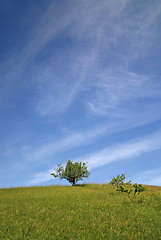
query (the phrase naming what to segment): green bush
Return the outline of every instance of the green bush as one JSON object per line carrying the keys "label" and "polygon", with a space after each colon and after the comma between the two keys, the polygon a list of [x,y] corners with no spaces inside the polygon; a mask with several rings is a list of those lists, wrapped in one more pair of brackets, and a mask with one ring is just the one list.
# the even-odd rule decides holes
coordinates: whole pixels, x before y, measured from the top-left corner
{"label": "green bush", "polygon": [[109,183],[110,184],[116,186],[118,189],[119,187],[119,186],[124,184],[128,185],[131,184],[131,180],[128,182],[124,183],[125,178],[125,174],[123,174],[119,175],[121,174],[117,175],[116,177],[113,177]]}
{"label": "green bush", "polygon": [[[135,197],[140,194],[140,193],[145,191],[145,188],[141,185],[143,184],[139,184],[135,183],[134,185],[133,183],[134,191],[131,189],[130,190],[126,189],[122,186],[120,185],[118,189],[115,190],[121,192],[122,192],[126,194],[127,194],[127,195],[131,200],[135,201]],[[134,194],[132,197],[131,193],[134,192]],[[142,200],[141,201],[142,203]]]}

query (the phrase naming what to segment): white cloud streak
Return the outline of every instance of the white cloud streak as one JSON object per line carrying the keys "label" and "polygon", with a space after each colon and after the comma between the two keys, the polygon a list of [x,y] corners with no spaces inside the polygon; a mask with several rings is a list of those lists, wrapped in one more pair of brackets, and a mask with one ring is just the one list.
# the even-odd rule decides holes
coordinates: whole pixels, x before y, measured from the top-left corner
{"label": "white cloud streak", "polygon": [[[22,147],[21,152],[23,156],[23,158],[30,162],[39,161],[43,162],[46,159],[56,154],[57,153],[67,150],[74,149],[92,144],[93,142],[98,141],[101,137],[110,135],[111,134],[117,132],[119,132],[130,129],[132,128],[141,126],[150,122],[150,121],[147,115],[145,114],[143,118],[142,115],[137,117],[137,122],[135,117],[133,120],[132,118],[128,119],[125,121],[118,121],[118,120],[111,122],[105,123],[100,126],[94,127],[85,131],[76,131],[56,141],[51,141],[47,143],[43,144],[39,144],[39,146],[38,147],[33,144],[34,145],[29,145],[26,147]],[[151,121],[155,120],[154,116],[153,118],[152,116]]]}
{"label": "white cloud streak", "polygon": [[[1,94],[1,102],[5,98],[10,94],[20,82],[19,78],[21,78],[23,73],[27,67],[29,63],[33,62],[37,54],[52,40],[64,29],[76,18],[78,9],[78,5],[70,5],[70,11],[64,11],[60,8],[60,12],[55,10],[58,6],[54,1],[49,7],[43,14],[41,18],[34,24],[34,26],[30,32],[30,41],[27,42],[18,54],[16,52],[16,55],[11,57],[4,65],[3,76],[1,82],[1,88],[3,88],[5,94]],[[64,8],[68,7],[68,5],[64,4]],[[61,11],[64,13],[60,15]]]}
{"label": "white cloud streak", "polygon": [[155,133],[147,136],[145,138],[133,140],[123,144],[117,144],[116,146],[112,147],[108,147],[96,153],[91,154],[83,157],[79,159],[76,159],[76,161],[81,161],[86,158],[86,162],[88,162],[89,169],[90,168],[95,168],[108,164],[112,162],[121,160],[125,159],[129,159],[140,155],[143,153],[150,152],[159,149],[161,149],[161,131],[159,131]]}
{"label": "white cloud streak", "polygon": [[[103,126],[105,127],[100,127],[90,130],[83,132],[77,132],[69,135],[57,141],[49,142],[51,143],[44,144],[36,148],[32,147],[33,146],[28,146],[27,149],[22,149],[22,152],[24,156],[27,161],[34,161],[41,160],[41,162],[48,157],[52,156],[58,152],[59,152],[86,145],[90,144],[98,138],[98,137],[103,135],[105,130],[106,131],[107,131],[107,127]],[[109,126],[108,128],[109,132],[111,131]]]}
{"label": "white cloud streak", "polygon": [[[161,101],[161,86],[160,81],[153,78],[150,79],[145,76],[138,76],[140,75],[130,73],[122,74],[123,76],[111,77],[106,73],[99,77],[99,79],[96,86],[96,90],[91,99],[87,103],[90,109],[94,114],[103,115],[111,115],[115,114],[119,117],[119,114],[123,115],[125,111],[126,113],[125,117],[129,116],[130,109],[132,109],[137,119],[137,114],[144,111],[156,102],[157,102],[159,108]],[[145,103],[146,101],[146,109],[145,107]],[[149,116],[151,113],[149,110]]]}
{"label": "white cloud streak", "polygon": [[132,182],[136,182],[145,184],[150,185],[152,185],[161,186],[161,168],[157,168],[153,169],[141,172],[139,174],[135,175],[131,178],[132,180]]}
{"label": "white cloud streak", "polygon": [[[69,49],[70,53],[73,57],[69,64],[68,70],[72,74],[62,81],[55,73],[54,64],[55,58],[53,56],[48,68],[46,66],[42,67],[41,74],[39,73],[40,67],[35,75],[38,80],[36,82],[37,86],[36,107],[36,112],[42,116],[62,113],[70,106],[80,91],[84,88],[88,88],[88,73],[96,69],[101,72],[98,68],[98,63],[102,61],[104,54],[108,55],[112,45],[117,52],[118,60],[120,57],[119,68],[126,70],[126,64],[129,64],[129,55],[133,57],[136,52],[135,45],[139,46],[140,41],[136,40],[141,36],[143,42],[137,53],[139,54],[141,48],[145,53],[146,47],[145,40],[145,35],[150,32],[149,28],[154,22],[161,10],[160,4],[157,1],[155,4],[146,6],[145,12],[141,11],[136,23],[135,17],[130,17],[130,22],[126,20],[127,15],[124,11],[126,10],[129,14],[131,10],[129,1],[125,0],[123,1],[119,0],[115,2],[111,1],[101,1],[101,4],[96,1],[82,1],[77,2],[73,1],[68,1],[62,6],[53,2],[43,14],[39,20],[35,21],[35,25],[30,32],[30,41],[28,41],[18,55],[12,56],[8,63],[4,69],[7,69],[3,75],[2,87],[4,90],[1,95],[1,98],[6,98],[20,83],[19,79],[29,63],[34,63],[35,58],[44,48],[47,44],[55,40],[64,31],[68,37],[78,46],[74,49]],[[125,36],[125,41],[131,54],[124,54],[116,49],[121,49],[119,41]],[[98,100],[107,104],[105,99],[106,91],[102,92],[102,100]],[[110,98],[113,104],[117,104],[117,100],[111,94]],[[89,106],[96,111],[96,107],[94,103],[89,103]],[[112,75],[116,70],[116,66],[108,66],[109,69],[113,69]],[[136,32],[131,30],[133,27],[141,29]],[[92,82],[98,82],[98,79],[92,79]],[[61,65],[63,69],[63,62],[60,61]],[[46,72],[50,73],[45,77]],[[108,81],[105,77],[104,82]],[[56,13],[55,9],[59,9]],[[129,42],[129,34],[131,37]],[[144,33],[144,36],[140,35]]]}
{"label": "white cloud streak", "polygon": [[[51,177],[51,173],[55,171],[51,169],[45,172],[40,172],[36,174],[35,174],[34,178],[30,181],[28,185],[36,185],[40,183],[48,181],[54,178],[53,177],[52,175]],[[53,169],[55,169],[54,167]]]}
{"label": "white cloud streak", "polygon": [[[145,34],[152,34],[152,32],[148,30],[155,20],[161,10],[159,5],[157,10],[153,7],[146,7],[145,12],[139,15],[137,23],[135,17],[130,18],[130,22],[127,23],[124,14],[124,10],[129,7],[129,1],[118,1],[119,7],[116,8],[116,3],[102,1],[102,4],[83,2],[83,9],[77,17],[71,20],[72,24],[69,28],[68,36],[76,43],[80,43],[86,41],[86,47],[71,52],[74,58],[70,63],[69,72],[71,71],[71,75],[65,78],[63,82],[56,75],[55,79],[51,77],[43,82],[44,86],[48,86],[45,92],[43,86],[38,102],[37,109],[40,115],[45,115],[64,112],[71,104],[82,90],[86,90],[89,94],[86,94],[87,104],[92,113],[100,115],[113,115],[110,109],[117,109],[121,106],[121,111],[124,112],[124,106],[122,109],[122,105],[127,102],[141,98],[150,97],[155,98],[160,95],[161,97],[161,86],[154,91],[153,84],[154,79],[152,79],[147,76],[131,73],[127,71],[128,66],[133,59],[131,56],[138,56],[141,51],[145,53],[147,49]],[[117,52],[117,56],[113,56],[116,61],[120,58],[118,66],[109,65],[106,71],[98,67],[99,63],[103,61],[104,57],[101,57],[109,54],[111,50],[111,45]],[[122,47],[119,42],[124,35],[128,50],[124,46],[124,50],[129,53],[127,54],[121,51]],[[89,78],[89,73],[96,70],[97,68],[97,72],[94,77]],[[132,30],[134,28],[142,28],[136,32]],[[150,11],[150,16],[149,18],[145,15]],[[137,40],[141,37],[142,42]],[[136,41],[137,43],[137,47],[138,51],[136,51]],[[118,21],[114,22],[115,17]],[[138,113],[142,112],[142,108]],[[121,118],[125,116],[117,116]],[[54,75],[53,70],[51,75]],[[123,19],[123,25],[121,19]],[[131,36],[129,41],[129,35]],[[52,69],[52,64],[50,69]]]}

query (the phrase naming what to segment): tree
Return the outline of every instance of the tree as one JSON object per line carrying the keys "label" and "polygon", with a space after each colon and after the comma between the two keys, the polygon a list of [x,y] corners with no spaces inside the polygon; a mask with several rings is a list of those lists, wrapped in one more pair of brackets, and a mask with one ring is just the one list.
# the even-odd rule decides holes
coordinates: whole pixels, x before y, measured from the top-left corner
{"label": "tree", "polygon": [[86,163],[78,162],[74,162],[70,160],[68,160],[66,165],[65,168],[64,170],[64,168],[61,164],[57,164],[58,168],[57,169],[56,168],[54,173],[51,173],[52,176],[56,178],[58,177],[61,179],[59,180],[65,179],[69,181],[74,187],[78,180],[83,180],[83,178],[88,178],[90,174],[91,173],[87,170]]}

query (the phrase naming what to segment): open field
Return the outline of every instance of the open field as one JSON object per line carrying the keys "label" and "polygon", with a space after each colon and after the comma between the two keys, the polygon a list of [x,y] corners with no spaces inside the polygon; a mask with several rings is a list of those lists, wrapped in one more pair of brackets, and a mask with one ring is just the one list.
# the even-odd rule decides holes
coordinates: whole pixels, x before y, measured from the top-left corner
{"label": "open field", "polygon": [[88,240],[92,239],[96,240],[107,239],[151,239],[156,240],[161,239],[161,187],[146,186],[146,191],[139,196],[138,199],[143,198],[143,202],[141,203],[131,201],[125,194],[118,192],[110,185],[100,185],[90,184],[92,185],[76,186],[75,187],[65,186],[34,187],[28,188],[20,188],[0,189],[0,240],[11,239],[17,240],[24,239],[43,239],[41,240],[49,239],[84,240],[84,239]]}

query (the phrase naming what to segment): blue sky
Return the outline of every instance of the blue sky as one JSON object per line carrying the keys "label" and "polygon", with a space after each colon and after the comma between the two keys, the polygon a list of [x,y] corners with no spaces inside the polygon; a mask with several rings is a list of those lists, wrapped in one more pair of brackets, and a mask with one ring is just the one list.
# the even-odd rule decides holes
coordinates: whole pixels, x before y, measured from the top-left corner
{"label": "blue sky", "polygon": [[54,179],[50,174],[55,168],[58,162],[64,164],[68,160],[88,162],[88,167],[91,173],[90,178],[84,182],[97,183],[108,183],[112,177],[118,174],[126,173],[127,180],[144,184],[161,185],[161,32],[161,0],[107,0],[94,1],[86,0],[52,0],[0,0],[0,27],[1,31],[0,46],[0,180],[0,187],[63,184],[68,184],[65,180]]}

